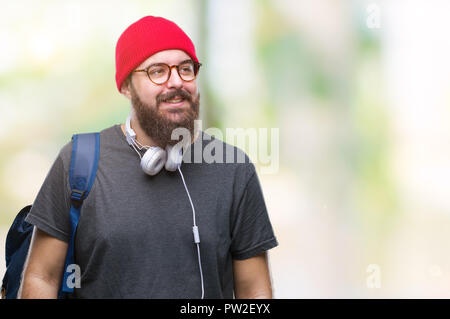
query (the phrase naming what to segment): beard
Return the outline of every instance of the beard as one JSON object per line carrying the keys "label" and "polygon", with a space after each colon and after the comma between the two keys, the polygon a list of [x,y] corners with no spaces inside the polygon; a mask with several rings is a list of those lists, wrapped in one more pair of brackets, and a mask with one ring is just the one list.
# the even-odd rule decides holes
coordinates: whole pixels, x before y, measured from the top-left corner
{"label": "beard", "polygon": [[[139,123],[143,131],[160,147],[164,149],[168,145],[176,145],[184,136],[180,136],[178,140],[171,137],[173,130],[180,128],[184,128],[188,129],[192,138],[194,135],[194,121],[198,118],[199,114],[200,94],[198,93],[196,97],[192,97],[192,95],[187,92],[180,89],[176,89],[165,94],[159,94],[156,98],[156,104],[149,104],[142,102],[132,84],[130,89],[131,97],[131,102],[136,114]],[[172,110],[176,113],[183,113],[181,119],[177,121],[170,120],[159,108],[161,103],[169,100],[177,96],[179,96],[188,102],[190,108],[186,109]]]}

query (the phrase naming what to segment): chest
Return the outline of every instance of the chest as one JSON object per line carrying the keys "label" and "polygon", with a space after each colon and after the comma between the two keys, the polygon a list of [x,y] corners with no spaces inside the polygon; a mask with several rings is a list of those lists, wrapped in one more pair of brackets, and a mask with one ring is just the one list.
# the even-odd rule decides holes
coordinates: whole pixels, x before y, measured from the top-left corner
{"label": "chest", "polygon": [[106,251],[115,250],[123,253],[145,247],[145,251],[169,250],[173,252],[192,248],[193,240],[192,226],[195,221],[199,229],[202,249],[226,252],[230,244],[230,211],[233,199],[232,192],[232,182],[222,178],[221,181],[208,170],[192,167],[182,168],[187,188],[192,201],[192,206],[179,172],[168,172],[163,169],[158,175],[148,176],[136,165],[127,167],[116,165],[114,169],[99,167],[94,185],[83,206],[77,233],[77,245],[83,254],[89,254],[96,250]]}

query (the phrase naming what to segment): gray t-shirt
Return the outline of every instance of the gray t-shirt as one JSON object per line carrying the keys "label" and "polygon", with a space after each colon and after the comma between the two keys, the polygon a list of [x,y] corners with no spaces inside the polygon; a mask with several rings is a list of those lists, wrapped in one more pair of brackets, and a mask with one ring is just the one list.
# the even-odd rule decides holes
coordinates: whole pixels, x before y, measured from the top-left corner
{"label": "gray t-shirt", "polygon": [[[90,193],[83,205],[75,239],[75,261],[81,270],[81,288],[76,288],[72,298],[201,298],[201,285],[197,249],[192,237],[193,211],[179,172],[171,172],[163,169],[155,176],[146,175],[141,168],[138,154],[129,146],[119,124],[100,132],[100,158],[96,178]],[[231,146],[203,132],[199,138],[193,143],[185,154],[181,169],[195,209],[196,223],[199,229],[201,259],[205,289],[205,298],[233,298],[233,278],[232,259],[248,259],[278,245],[272,228],[255,168],[245,153],[238,148],[230,147],[238,153],[244,154],[246,163],[225,163],[226,150]],[[68,179],[72,142],[63,147],[50,170],[35,200],[26,220],[45,232],[68,243],[70,231],[69,213],[70,209],[70,188]],[[203,151],[208,144],[208,150],[223,146],[223,163],[195,163],[195,152]]]}

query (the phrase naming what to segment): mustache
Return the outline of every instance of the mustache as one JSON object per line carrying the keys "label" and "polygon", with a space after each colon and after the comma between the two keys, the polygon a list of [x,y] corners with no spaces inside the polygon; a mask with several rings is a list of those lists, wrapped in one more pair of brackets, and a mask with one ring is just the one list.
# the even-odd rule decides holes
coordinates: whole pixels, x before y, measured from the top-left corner
{"label": "mustache", "polygon": [[181,89],[176,89],[167,93],[158,95],[156,98],[157,105],[159,106],[160,103],[165,102],[178,96],[188,101],[188,102],[192,102],[192,98],[191,94]]}

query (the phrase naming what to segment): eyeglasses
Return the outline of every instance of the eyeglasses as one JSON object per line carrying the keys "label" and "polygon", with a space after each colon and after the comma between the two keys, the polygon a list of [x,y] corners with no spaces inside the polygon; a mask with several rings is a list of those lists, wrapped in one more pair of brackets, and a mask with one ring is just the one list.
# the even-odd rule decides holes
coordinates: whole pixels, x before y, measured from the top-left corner
{"label": "eyeglasses", "polygon": [[171,71],[173,67],[175,67],[181,79],[186,82],[194,81],[198,73],[199,69],[202,64],[192,60],[185,60],[178,65],[174,65],[170,66],[164,63],[160,63],[152,64],[145,69],[135,70],[132,72],[146,72],[150,80],[154,83],[158,85],[162,85],[168,81],[171,75]]}

